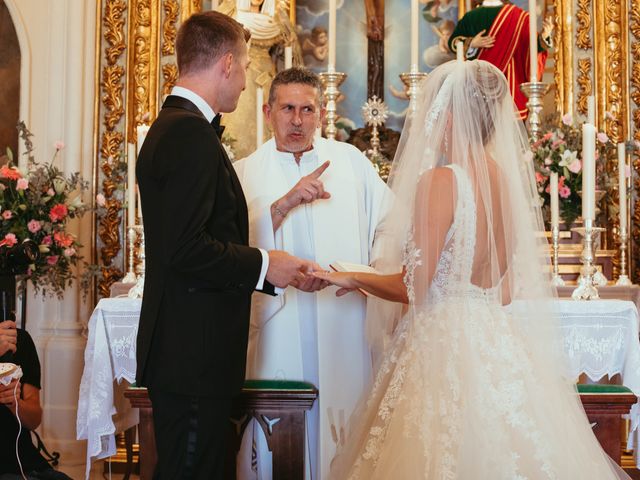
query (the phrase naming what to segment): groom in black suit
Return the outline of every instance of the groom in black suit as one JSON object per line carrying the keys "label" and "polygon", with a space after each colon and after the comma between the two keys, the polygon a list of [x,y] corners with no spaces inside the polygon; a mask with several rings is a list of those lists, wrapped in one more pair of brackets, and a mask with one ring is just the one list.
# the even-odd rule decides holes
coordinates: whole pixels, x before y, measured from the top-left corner
{"label": "groom in black suit", "polygon": [[158,462],[154,478],[164,480],[189,479],[217,479],[223,477],[224,442],[232,397],[239,392],[244,378],[251,295],[254,289],[273,294],[275,288],[303,281],[307,270],[314,269],[314,265],[279,251],[268,252],[248,246],[247,206],[239,181],[220,141],[219,114],[233,111],[245,86],[248,63],[247,43],[250,34],[235,20],[217,12],[210,11],[191,16],[180,28],[176,44],[180,77],[149,131],[139,155],[136,173],[141,196],[146,246],[146,271],[144,292],[137,343],[137,383],[148,388],[153,407]]}

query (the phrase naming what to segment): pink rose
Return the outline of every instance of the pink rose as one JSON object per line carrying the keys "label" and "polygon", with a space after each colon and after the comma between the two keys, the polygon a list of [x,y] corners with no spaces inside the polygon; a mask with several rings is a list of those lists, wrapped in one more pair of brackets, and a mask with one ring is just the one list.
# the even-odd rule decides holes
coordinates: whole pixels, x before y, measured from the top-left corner
{"label": "pink rose", "polygon": [[41,223],[38,221],[34,219],[30,220],[27,225],[28,229],[31,233],[36,233],[41,230]]}
{"label": "pink rose", "polygon": [[47,256],[46,258],[48,266],[49,265],[55,265],[57,262],[59,257],[56,255],[54,256]]}
{"label": "pink rose", "polygon": [[104,207],[106,202],[106,200],[103,194],[100,193],[96,195],[96,204],[101,207]]}
{"label": "pink rose", "polygon": [[49,246],[53,244],[52,238],[49,234],[42,239],[42,244],[45,245]]}
{"label": "pink rose", "polygon": [[535,174],[537,184],[538,183],[542,183],[545,181],[546,177],[544,177],[541,173],[536,171]]}
{"label": "pink rose", "polygon": [[560,139],[558,139],[553,142],[551,146],[552,149],[556,149],[557,147],[566,143],[564,140]]}
{"label": "pink rose", "polygon": [[21,178],[17,180],[16,189],[19,190],[24,190],[28,189],[29,185],[29,183],[27,179],[25,178]]}
{"label": "pink rose", "polygon": [[564,185],[560,188],[559,189],[559,196],[563,198],[567,198],[570,196],[571,192],[570,188],[568,186]]}
{"label": "pink rose", "polygon": [[60,150],[64,148],[65,146],[64,142],[60,140],[56,140],[53,145],[56,150]]}
{"label": "pink rose", "polygon": [[55,191],[51,188],[50,187],[47,191],[47,195],[49,196],[53,196],[55,195]]}
{"label": "pink rose", "polygon": [[71,247],[64,249],[64,256],[69,257],[71,257],[75,255],[76,254],[76,250],[72,247]]}
{"label": "pink rose", "polygon": [[10,210],[6,210],[2,212],[2,215],[3,219],[8,220],[12,218],[12,211]]}
{"label": "pink rose", "polygon": [[17,243],[17,239],[14,233],[7,233],[2,241],[0,241],[0,246],[4,246],[5,245],[9,247],[13,246]]}
{"label": "pink rose", "polygon": [[56,204],[50,209],[49,216],[52,222],[56,222],[62,220],[67,216],[68,212],[66,205],[62,204]]}
{"label": "pink rose", "polygon": [[562,116],[562,120],[563,124],[568,126],[572,125],[573,121],[572,114],[570,113],[568,113]]}
{"label": "pink rose", "polygon": [[547,132],[542,138],[543,141],[546,141],[552,138],[553,137],[553,133],[551,132]]}
{"label": "pink rose", "polygon": [[581,161],[577,159],[576,159],[567,167],[571,172],[576,174],[580,172],[582,167]]}
{"label": "pink rose", "polygon": [[597,135],[597,140],[603,144],[608,142],[609,140],[609,138],[606,133],[602,132],[598,132]]}

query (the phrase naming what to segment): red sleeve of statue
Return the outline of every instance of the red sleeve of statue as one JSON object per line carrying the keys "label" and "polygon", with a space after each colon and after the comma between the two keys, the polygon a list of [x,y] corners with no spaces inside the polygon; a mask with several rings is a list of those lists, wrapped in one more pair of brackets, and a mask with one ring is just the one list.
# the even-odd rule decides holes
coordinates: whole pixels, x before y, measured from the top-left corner
{"label": "red sleeve of statue", "polygon": [[[529,59],[529,14],[511,3],[503,7],[494,21],[488,34],[495,37],[495,45],[489,49],[482,49],[478,57],[495,65],[504,73],[508,81],[520,118],[525,119],[528,113],[526,106],[527,99],[520,89],[520,84],[529,81],[530,74]],[[547,51],[539,53],[538,60],[539,67],[538,71],[541,78],[547,56]]]}

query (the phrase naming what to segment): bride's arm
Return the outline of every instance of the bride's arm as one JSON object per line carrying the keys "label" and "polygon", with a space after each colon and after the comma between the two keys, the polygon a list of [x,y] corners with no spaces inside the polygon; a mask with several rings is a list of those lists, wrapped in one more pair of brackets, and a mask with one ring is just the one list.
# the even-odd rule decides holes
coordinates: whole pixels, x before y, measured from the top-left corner
{"label": "bride's arm", "polygon": [[[414,287],[417,302],[424,298],[433,278],[449,230],[452,223],[455,207],[454,174],[450,168],[436,168],[422,175],[417,188],[414,218],[414,241],[420,252],[420,264],[417,268],[421,269],[414,277]],[[404,282],[405,270],[400,273],[385,275],[357,272],[316,272],[316,276],[344,289],[351,290],[358,288],[383,299],[400,303],[408,303],[407,289]]]}

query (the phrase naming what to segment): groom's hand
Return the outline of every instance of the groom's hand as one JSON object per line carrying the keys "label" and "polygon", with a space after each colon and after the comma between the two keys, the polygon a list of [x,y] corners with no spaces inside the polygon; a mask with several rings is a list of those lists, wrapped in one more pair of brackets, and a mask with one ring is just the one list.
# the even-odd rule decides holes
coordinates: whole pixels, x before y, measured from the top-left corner
{"label": "groom's hand", "polygon": [[308,270],[303,281],[295,285],[294,286],[298,289],[305,292],[315,292],[326,288],[330,283],[320,278],[317,278],[314,274],[315,272],[319,272],[324,270],[316,263],[312,263],[312,270]]}
{"label": "groom's hand", "polygon": [[273,285],[280,288],[284,288],[290,285],[297,286],[304,282],[307,277],[307,273],[315,270],[315,263],[310,261],[301,259],[291,255],[286,252],[277,250],[272,250],[268,252],[269,258],[269,265],[266,276],[266,280]]}

